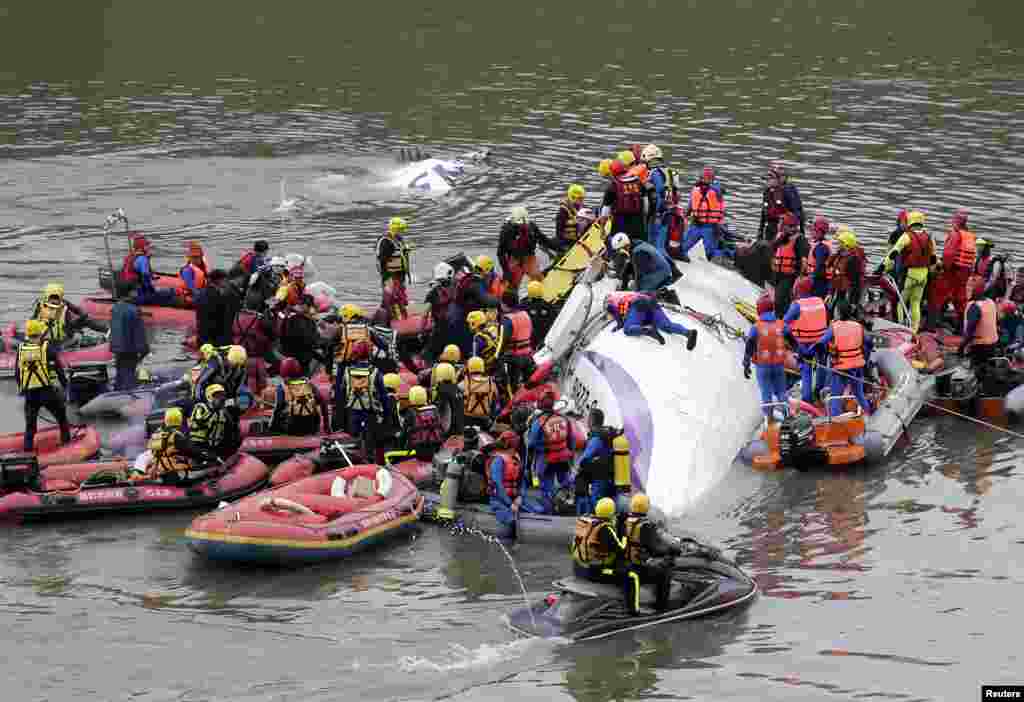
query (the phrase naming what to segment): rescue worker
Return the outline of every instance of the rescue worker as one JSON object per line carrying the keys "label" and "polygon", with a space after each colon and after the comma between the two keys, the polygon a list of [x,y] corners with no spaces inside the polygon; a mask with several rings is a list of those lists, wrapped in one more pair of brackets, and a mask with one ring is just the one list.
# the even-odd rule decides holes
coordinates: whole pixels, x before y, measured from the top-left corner
{"label": "rescue worker", "polygon": [[503,347],[504,337],[501,326],[493,323],[488,323],[485,315],[482,311],[478,310],[467,315],[467,323],[473,334],[473,340],[472,355],[483,359],[488,373],[494,373]]}
{"label": "rescue worker", "polygon": [[612,222],[611,231],[628,233],[629,237],[639,242],[647,240],[645,207],[649,198],[645,190],[644,185],[636,175],[628,174],[626,166],[619,160],[614,160],[610,166],[611,179],[604,195],[600,216],[603,222],[610,217]]}
{"label": "rescue worker", "polygon": [[[905,208],[898,212],[896,227],[889,235],[889,247],[894,246],[906,230],[908,226],[907,222],[909,214]],[[895,282],[898,289],[902,290],[905,283],[905,279],[906,269],[904,268],[900,259],[896,259],[892,270],[890,274]]]}
{"label": "rescue worker", "polygon": [[414,451],[417,459],[423,461],[430,462],[440,447],[443,441],[443,432],[439,415],[435,406],[428,403],[428,396],[427,391],[424,387],[417,385],[411,388],[409,392],[409,406],[402,415],[403,437],[402,445],[408,450]]}
{"label": "rescue worker", "polygon": [[715,176],[713,168],[705,167],[700,178],[692,188],[686,216],[690,223],[687,230],[680,258],[685,262],[689,262],[688,254],[698,241],[703,241],[706,257],[709,262],[716,256],[722,255],[719,249],[719,231],[725,217],[725,200],[720,188],[714,185]]}
{"label": "rescue worker", "polygon": [[19,345],[15,367],[15,376],[19,391],[24,398],[25,427],[23,448],[26,453],[34,452],[34,438],[37,427],[38,415],[41,408],[49,410],[56,420],[60,428],[60,441],[62,445],[71,442],[70,426],[67,417],[63,394],[58,392],[53,382],[57,379],[64,388],[67,384],[65,372],[56,350],[44,337],[46,330],[45,322],[31,318],[25,325],[26,341]]}
{"label": "rescue worker", "polygon": [[998,333],[997,306],[995,301],[984,297],[984,281],[978,276],[972,276],[968,281],[969,288],[967,292],[970,298],[965,314],[963,339],[958,350],[959,355],[965,356],[969,349],[971,364],[983,387],[988,374],[989,361],[994,356],[999,338]]}
{"label": "rescue worker", "polygon": [[471,312],[479,310],[496,309],[500,306],[500,294],[493,294],[491,283],[484,278],[494,272],[488,269],[488,264],[493,270],[493,261],[488,257],[478,257],[474,263],[472,270],[461,272],[456,276],[455,289],[455,303],[450,312],[453,327],[457,332],[453,340],[460,348],[464,356],[472,355],[473,334],[467,323],[467,317]]}
{"label": "rescue worker", "polygon": [[834,271],[828,267],[829,260],[836,252],[833,242],[827,238],[831,227],[828,219],[822,215],[818,215],[815,219],[812,229],[812,240],[809,253],[803,260],[803,275],[810,277],[813,283],[813,294],[823,299],[827,298],[831,291],[831,282]]}
{"label": "rescue worker", "polygon": [[577,440],[572,422],[555,409],[555,393],[549,390],[542,395],[538,402],[539,412],[533,420],[528,431],[526,444],[533,457],[533,471],[539,478],[546,513],[553,513],[556,494],[560,488],[568,483]]}
{"label": "rescue worker", "polygon": [[1011,300],[1006,299],[998,303],[998,315],[999,345],[1006,348],[1009,353],[1015,353],[1024,347],[1024,319],[1017,304]]}
{"label": "rescue worker", "polygon": [[383,376],[383,385],[386,393],[382,399],[382,412],[380,420],[371,424],[372,445],[376,448],[373,461],[380,465],[384,465],[386,453],[398,448],[402,434],[402,429],[399,393],[401,386],[401,377],[396,373],[388,373]]}
{"label": "rescue worker", "polygon": [[485,472],[490,506],[496,518],[498,536],[502,538],[516,538],[518,535],[515,528],[518,511],[539,511],[531,502],[523,499],[527,488],[526,476],[518,454],[520,439],[514,431],[504,431],[499,436],[494,448],[489,454],[485,462]]}
{"label": "rescue worker", "polygon": [[185,264],[179,271],[179,275],[187,286],[183,291],[184,301],[191,307],[198,292],[207,286],[207,269],[203,250],[199,242],[189,242],[185,258]]}
{"label": "rescue worker", "polygon": [[498,387],[494,379],[486,373],[485,364],[482,358],[475,356],[468,360],[466,370],[466,377],[462,380],[461,387],[464,400],[464,408],[465,424],[474,426],[486,431],[490,429],[500,408]]}
{"label": "rescue worker", "polygon": [[55,349],[59,349],[64,343],[72,338],[84,327],[100,333],[107,333],[109,329],[107,325],[91,319],[85,312],[65,299],[63,285],[59,283],[49,283],[45,287],[41,297],[34,307],[32,318],[39,320],[45,324],[43,339],[53,344]]}
{"label": "rescue worker", "polygon": [[848,305],[856,311],[860,309],[862,297],[866,288],[867,259],[864,250],[859,244],[855,233],[841,225],[836,240],[839,245],[839,252],[833,258],[829,265],[833,269],[832,278],[833,301],[832,308],[834,309],[843,304]]}
{"label": "rescue worker", "polygon": [[850,318],[851,310],[844,306],[840,311],[841,320],[833,321],[829,328],[813,348],[813,352],[819,354],[826,347],[831,358],[830,373],[830,415],[834,416],[842,413],[844,401],[837,398],[843,394],[846,387],[851,386],[853,394],[864,413],[870,416],[872,409],[864,393],[864,374],[866,365],[872,351],[872,344],[862,325]]}
{"label": "rescue worker", "polygon": [[[619,537],[616,525],[616,515],[615,502],[610,498],[605,497],[597,502],[592,515],[581,516],[577,518],[573,543],[571,547],[575,575],[580,578],[598,582],[621,582],[626,545],[626,540]],[[630,608],[635,598],[625,597],[627,606]]]}
{"label": "rescue worker", "polygon": [[329,433],[331,424],[327,404],[317,388],[302,372],[301,364],[295,358],[285,358],[280,365],[280,373],[283,383],[277,387],[271,423],[271,433],[295,436],[308,436],[320,433]]}
{"label": "rescue worker", "polygon": [[274,302],[274,309],[281,310],[300,304],[305,291],[305,272],[304,265],[291,265],[276,292]]}
{"label": "rescue worker", "polygon": [[890,251],[883,265],[887,271],[893,268],[895,259],[899,255],[905,275],[905,282],[902,294],[905,305],[910,314],[910,320],[905,319],[902,308],[900,312],[900,323],[911,326],[915,334],[920,329],[921,319],[921,306],[931,267],[937,263],[934,246],[931,237],[924,227],[925,215],[918,211],[913,211],[908,214],[906,231],[902,234]]}
{"label": "rescue worker", "polygon": [[976,242],[978,258],[976,265],[975,272],[983,280],[985,288],[983,293],[985,297],[995,300],[1006,297],[1008,290],[1008,268],[1005,255],[992,255],[993,243],[983,238],[977,237]]}
{"label": "rescue worker", "polygon": [[403,234],[409,229],[406,220],[400,217],[391,217],[386,233],[379,238],[376,245],[376,258],[379,271],[388,319],[403,319],[407,317],[408,296],[405,283],[411,279],[410,246],[405,243]]}
{"label": "rescue worker", "polygon": [[544,288],[543,283],[536,281],[530,281],[527,286],[527,298],[519,307],[529,315],[531,322],[531,344],[534,349],[539,349],[543,342],[554,320],[557,315],[553,305],[544,298]]}
{"label": "rescue worker", "polygon": [[648,186],[653,196],[653,204],[648,225],[650,243],[661,252],[667,254],[667,243],[670,220],[679,201],[676,172],[663,164],[663,152],[657,145],[649,144],[641,151],[641,160],[647,164],[650,172]]}
{"label": "rescue worker", "polygon": [[636,336],[645,335],[650,336],[663,345],[667,342],[659,332],[683,335],[687,338],[687,350],[694,350],[697,338],[697,329],[689,329],[682,324],[674,322],[668,318],[661,306],[652,294],[639,292],[624,291],[607,294],[605,301],[605,311],[616,323],[615,331],[622,329],[627,336]]}
{"label": "rescue worker", "polygon": [[234,338],[234,327],[241,305],[241,298],[236,287],[227,281],[227,274],[221,269],[214,269],[208,274],[206,285],[193,299],[192,303],[196,311],[197,337],[200,344],[209,342],[219,346],[231,344]]}
{"label": "rescue worker", "polygon": [[269,243],[263,240],[260,240],[255,242],[251,250],[247,251],[234,265],[230,270],[228,274],[230,278],[243,280],[243,288],[246,287],[251,276],[262,268],[270,260],[269,251]]}
{"label": "rescue worker", "polygon": [[773,241],[773,255],[770,267],[774,273],[776,316],[784,316],[789,309],[793,296],[793,286],[803,266],[803,261],[809,253],[809,245],[800,228],[800,220],[792,213],[785,213],[781,219],[781,232]]}
{"label": "rescue worker", "polygon": [[425,349],[425,356],[432,360],[438,358],[447,342],[453,335],[452,325],[450,316],[453,306],[455,297],[454,280],[454,271],[451,265],[445,262],[439,262],[434,269],[434,275],[424,303],[428,306],[427,314],[423,316],[423,332],[430,324],[430,336]]}
{"label": "rescue worker", "polygon": [[[797,299],[791,305],[784,318],[784,335],[795,344],[800,358],[801,384],[801,393],[803,401],[813,403],[816,392],[820,393],[824,389],[826,378],[826,370],[820,352],[816,352],[814,347],[828,329],[828,318],[825,303],[821,298],[813,295],[813,284],[809,278],[801,277],[794,286],[793,293]],[[812,376],[812,371],[815,367],[817,372]]]}
{"label": "rescue worker", "polygon": [[364,310],[358,305],[347,303],[342,305],[338,312],[339,321],[336,336],[333,343],[333,364],[331,372],[333,378],[337,378],[352,359],[352,350],[356,343],[364,342],[368,344],[372,343],[369,323]]}
{"label": "rescue worker", "polygon": [[577,516],[582,516],[592,513],[598,501],[606,497],[614,499],[616,495],[614,481],[613,452],[612,442],[617,434],[615,428],[604,426],[604,412],[595,406],[590,411],[588,419],[590,430],[575,478],[575,492]]}
{"label": "rescue worker", "polygon": [[532,280],[542,280],[543,276],[539,269],[536,254],[538,244],[543,244],[551,248],[546,237],[529,217],[527,209],[522,206],[517,206],[512,209],[508,218],[500,229],[497,257],[504,274],[504,280],[509,291],[517,296],[520,284],[524,276]]}
{"label": "rescue worker", "polygon": [[131,251],[124,261],[121,273],[121,279],[136,286],[136,303],[142,305],[175,306],[178,302],[175,290],[170,288],[156,288],[153,281],[154,275],[151,262],[151,249],[148,241],[144,236],[138,235],[133,238]]}
{"label": "rescue worker", "polygon": [[342,430],[354,437],[363,437],[368,431],[372,432],[372,426],[383,413],[385,393],[382,375],[369,361],[370,348],[368,342],[359,341],[352,345],[349,361],[341,372],[335,376],[333,417],[335,430]]}
{"label": "rescue worker", "polygon": [[509,386],[510,393],[514,393],[527,381],[534,370],[532,336],[533,336],[532,321],[529,315],[523,311],[516,311],[505,314],[501,320],[501,334],[502,340],[499,359],[504,369]]}
{"label": "rescue worker", "polygon": [[229,416],[225,405],[226,399],[225,386],[215,383],[207,386],[202,400],[194,403],[188,421],[188,437],[197,449],[217,455],[223,460],[232,454],[225,452],[225,431],[230,422]]}
{"label": "rescue worker", "polygon": [[635,145],[628,150],[620,151],[617,158],[626,168],[626,174],[636,176],[645,187],[646,191],[650,174],[649,168],[639,157],[642,150],[639,145]]}
{"label": "rescue worker", "polygon": [[212,384],[219,384],[224,387],[229,401],[227,406],[232,407],[238,404],[230,402],[239,396],[246,381],[248,356],[243,346],[234,345],[227,347],[221,347],[213,353],[209,353],[203,368],[193,387],[193,398],[198,402],[205,396],[206,388]]}
{"label": "rescue worker", "polygon": [[[743,364],[744,377],[750,379],[752,362],[757,368],[756,378],[761,393],[762,411],[767,421],[773,418],[776,406],[780,407],[783,416],[788,416],[787,384],[785,373],[785,363],[787,351],[784,335],[784,323],[776,318],[773,298],[769,293],[763,293],[756,302],[758,321],[751,326],[747,336]],[[769,403],[781,403],[775,406]]]}
{"label": "rescue worker", "polygon": [[114,356],[116,372],[114,390],[130,390],[137,386],[138,378],[137,367],[150,351],[150,349],[142,317],[131,293],[131,286],[119,280],[116,285],[118,299],[112,308],[110,328],[110,349]]}
{"label": "rescue worker", "polygon": [[447,427],[442,420],[442,428],[444,432],[444,438],[454,435],[461,434],[464,426],[464,398],[459,387],[455,367],[451,364],[444,362],[435,365],[432,374],[432,381],[429,387],[430,401],[438,410],[441,417],[447,419]]}
{"label": "rescue worker", "polygon": [[671,589],[672,563],[657,560],[667,556],[679,556],[682,552],[680,543],[660,526],[649,518],[649,497],[643,493],[636,493],[631,498],[629,511],[624,521],[625,561],[627,570],[625,578],[627,605],[632,615],[638,614],[640,607],[640,585],[649,583],[654,584],[656,593],[655,608],[659,612],[668,608]]}
{"label": "rescue worker", "polygon": [[166,484],[175,485],[188,481],[190,471],[194,470],[197,466],[216,461],[215,457],[196,446],[182,431],[183,414],[180,408],[170,408],[165,411],[163,423],[151,436],[147,444],[152,456],[146,475],[149,479],[159,479]]}
{"label": "rescue worker", "polygon": [[485,291],[499,303],[483,307],[489,321],[497,321],[497,313],[500,308],[500,302],[504,296],[507,287],[501,275],[495,270],[493,258],[486,255],[480,255],[475,259],[474,270],[479,277]]}
{"label": "rescue worker", "polygon": [[942,274],[940,279],[933,285],[929,301],[930,317],[932,325],[941,319],[947,302],[951,301],[955,307],[958,321],[963,319],[968,299],[968,280],[973,274],[977,258],[976,235],[968,229],[968,212],[960,208],[953,216],[943,247]]}
{"label": "rescue worker", "polygon": [[618,232],[611,238],[611,248],[618,260],[617,265],[620,271],[620,290],[626,290],[630,281],[635,281],[635,289],[639,292],[654,292],[663,287],[670,285],[675,277],[672,263],[668,257],[643,240],[633,242],[625,232]]}
{"label": "rescue worker", "polygon": [[551,244],[556,251],[560,255],[566,252],[577,242],[581,235],[578,225],[578,212],[583,207],[585,198],[585,190],[583,186],[578,184],[573,184],[568,187],[566,197],[559,202],[559,207],[555,221],[555,237]]}
{"label": "rescue worker", "polygon": [[804,233],[805,221],[801,198],[797,186],[789,182],[784,166],[778,162],[774,162],[769,166],[763,198],[759,232],[760,239],[771,241],[776,240],[779,228],[786,213],[794,214],[800,233]]}
{"label": "rescue worker", "polygon": [[331,367],[331,360],[323,347],[324,341],[320,335],[318,325],[315,317],[316,313],[313,298],[307,294],[303,294],[299,303],[288,310],[281,325],[279,342],[282,354],[296,359],[301,364],[304,375],[313,375],[313,361],[317,361],[326,368]]}

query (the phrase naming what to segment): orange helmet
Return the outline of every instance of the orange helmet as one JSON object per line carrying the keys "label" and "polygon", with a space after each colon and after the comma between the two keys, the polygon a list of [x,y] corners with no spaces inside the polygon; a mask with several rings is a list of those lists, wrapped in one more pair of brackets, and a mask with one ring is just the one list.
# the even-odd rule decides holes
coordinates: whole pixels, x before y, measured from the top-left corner
{"label": "orange helmet", "polygon": [[148,251],[150,247],[150,242],[142,234],[138,234],[133,237],[131,244],[132,250],[135,253],[144,253]]}
{"label": "orange helmet", "polygon": [[188,251],[187,255],[191,258],[203,258],[204,254],[203,249],[199,243],[193,241],[188,244]]}

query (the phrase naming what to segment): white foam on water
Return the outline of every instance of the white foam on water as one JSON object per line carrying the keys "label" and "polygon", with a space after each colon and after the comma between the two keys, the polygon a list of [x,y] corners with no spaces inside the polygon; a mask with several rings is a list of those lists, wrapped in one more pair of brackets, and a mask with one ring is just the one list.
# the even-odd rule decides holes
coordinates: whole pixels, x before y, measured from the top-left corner
{"label": "white foam on water", "polygon": [[531,638],[496,644],[482,644],[474,648],[465,647],[459,644],[450,644],[444,657],[437,660],[420,656],[406,656],[399,659],[397,667],[404,672],[422,672],[443,673],[491,667],[522,657],[527,650],[545,640],[534,638]]}

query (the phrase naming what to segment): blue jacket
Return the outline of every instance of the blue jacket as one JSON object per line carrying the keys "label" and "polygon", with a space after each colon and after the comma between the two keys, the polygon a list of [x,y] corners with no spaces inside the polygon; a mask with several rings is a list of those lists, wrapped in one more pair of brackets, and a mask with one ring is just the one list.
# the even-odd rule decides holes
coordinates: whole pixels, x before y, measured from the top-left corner
{"label": "blue jacket", "polygon": [[139,309],[132,301],[119,301],[113,306],[111,314],[110,337],[110,345],[112,353],[123,353],[148,354],[150,350],[145,331],[145,327]]}
{"label": "blue jacket", "polygon": [[139,278],[139,290],[150,291],[154,290],[154,286],[152,276],[152,272],[150,264],[150,257],[147,255],[137,255],[134,261],[133,267]]}
{"label": "blue jacket", "polygon": [[649,286],[644,282],[671,281],[672,277],[672,271],[671,264],[664,254],[652,245],[642,241],[633,242],[631,254],[637,290],[642,290]]}
{"label": "blue jacket", "polygon": [[[756,350],[758,337],[757,325],[753,324],[748,332],[745,345],[745,352],[743,362],[744,367],[749,366]],[[759,320],[765,322],[771,322],[776,321],[776,316],[773,310],[759,314]]]}
{"label": "blue jacket", "polygon": [[590,436],[588,440],[579,463],[583,464],[591,459],[604,458],[611,455],[612,451],[612,447],[599,436]]}
{"label": "blue jacket", "polygon": [[[507,493],[504,486],[504,458],[500,455],[496,455],[491,462],[489,479],[495,487],[495,493],[490,498],[492,502],[496,501],[506,507],[511,507],[513,501]],[[521,471],[518,493],[523,495],[528,487],[526,481],[526,471]]]}
{"label": "blue jacket", "polygon": [[664,167],[659,166],[650,169],[650,182],[653,187],[655,195],[655,213],[659,216],[665,214],[667,197],[670,190],[666,175],[666,171]]}

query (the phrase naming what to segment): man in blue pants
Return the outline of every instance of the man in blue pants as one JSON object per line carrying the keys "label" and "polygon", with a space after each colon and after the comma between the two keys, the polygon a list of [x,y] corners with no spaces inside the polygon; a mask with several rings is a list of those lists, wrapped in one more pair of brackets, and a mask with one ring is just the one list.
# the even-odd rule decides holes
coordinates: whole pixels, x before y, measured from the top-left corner
{"label": "man in blue pants", "polygon": [[[794,300],[784,317],[784,333],[786,338],[794,343],[800,356],[801,384],[802,400],[810,403],[814,401],[816,393],[820,393],[824,389],[827,374],[822,354],[815,345],[822,338],[829,327],[826,305],[823,299],[813,295],[813,282],[809,277],[803,276],[797,280],[793,288]],[[816,365],[816,372],[812,376],[812,370]]]}
{"label": "man in blue pants", "polygon": [[663,345],[666,343],[660,331],[687,336],[687,349],[691,350],[696,346],[697,330],[688,328],[669,319],[653,295],[639,292],[617,292],[608,294],[605,301],[606,312],[616,323],[615,331],[622,329],[627,336],[649,335]]}
{"label": "man in blue pants", "polygon": [[[771,403],[787,403],[787,390],[785,374],[785,359],[787,350],[783,333],[783,322],[777,320],[774,311],[774,299],[770,294],[766,293],[757,300],[757,310],[759,321],[752,326],[747,336],[745,353],[743,363],[744,376],[749,379],[751,372],[751,361],[755,364],[757,381],[761,394],[763,415],[768,419],[772,419],[775,408]],[[781,409],[783,416],[788,415],[788,404],[782,404]]]}

